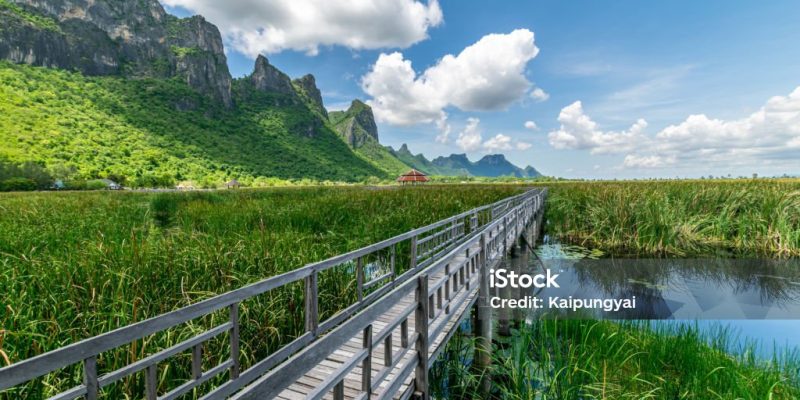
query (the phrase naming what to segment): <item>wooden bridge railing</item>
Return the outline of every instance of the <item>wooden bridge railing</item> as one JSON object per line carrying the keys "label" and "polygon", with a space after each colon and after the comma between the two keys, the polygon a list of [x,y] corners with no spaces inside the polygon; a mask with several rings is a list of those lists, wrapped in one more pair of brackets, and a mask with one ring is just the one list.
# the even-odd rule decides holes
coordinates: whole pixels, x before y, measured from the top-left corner
{"label": "wooden bridge railing", "polygon": [[[437,337],[446,326],[451,308],[463,301],[478,285],[480,267],[505,249],[509,229],[520,230],[540,210],[546,194],[546,189],[534,189],[489,205],[480,207],[369,246],[254,283],[171,312],[63,347],[0,369],[0,393],[45,375],[79,363],[83,363],[83,383],[50,398],[61,400],[83,398],[93,400],[98,398],[102,389],[134,374],[145,373],[145,391],[142,395],[148,400],[178,398],[227,372],[227,380],[202,395],[202,399],[243,398],[271,398],[300,377],[309,366],[319,362],[356,335],[361,334],[364,347],[329,376],[306,398],[318,399],[332,392],[335,399],[343,398],[345,376],[360,364],[363,371],[371,371],[374,348],[382,344],[384,365],[378,375],[362,374],[362,396],[368,399],[393,371],[393,380],[381,392],[379,399],[394,395],[414,372],[414,378],[404,391],[427,390],[427,372],[431,358],[428,339]],[[240,365],[239,304],[256,296],[300,281],[304,284],[305,333],[243,371]],[[98,374],[98,358],[104,353],[128,345],[139,339],[180,326],[226,309],[228,321],[118,369],[102,374]],[[357,301],[323,319],[319,309],[319,273],[337,267],[356,273]],[[191,379],[159,395],[158,366],[177,354],[191,350]],[[202,365],[203,344],[227,332],[230,357],[204,372]],[[375,333],[373,322],[401,300],[413,296],[415,301],[379,331]],[[443,255],[466,251],[468,256],[464,262],[450,266]],[[392,334],[400,329],[400,351],[393,351]],[[443,273],[443,278],[429,287],[428,278]],[[414,315],[414,332],[409,332],[409,319]],[[469,249],[479,244],[481,249],[470,253]],[[397,254],[401,248],[409,254]],[[408,262],[398,263],[399,256]]]}

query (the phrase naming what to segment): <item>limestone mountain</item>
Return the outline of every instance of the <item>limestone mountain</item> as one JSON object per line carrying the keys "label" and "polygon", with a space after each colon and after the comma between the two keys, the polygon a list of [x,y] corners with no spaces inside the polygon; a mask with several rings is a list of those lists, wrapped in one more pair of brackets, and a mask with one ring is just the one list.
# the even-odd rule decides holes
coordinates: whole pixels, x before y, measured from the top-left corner
{"label": "limestone mountain", "polygon": [[457,176],[469,174],[466,170],[456,170],[441,166],[435,165],[422,154],[413,154],[404,142],[398,150],[394,150],[390,145],[388,148],[393,155],[406,164],[429,175]]}
{"label": "limestone mountain", "polygon": [[223,180],[234,176],[248,181],[259,177],[331,179],[353,181],[370,177],[391,178],[397,164],[388,167],[358,154],[339,138],[327,119],[313,78],[303,77],[296,83],[262,57],[257,58],[252,75],[235,80],[230,77],[218,28],[198,16],[182,19],[167,14],[157,0],[118,1],[112,0],[0,0],[0,158],[15,162],[37,161],[48,168],[69,167],[79,180],[112,176],[120,180],[142,184],[186,180]]}
{"label": "limestone mountain", "polygon": [[345,111],[335,111],[329,113],[329,119],[337,131],[348,144],[354,148],[359,148],[369,141],[379,142],[378,134],[378,130],[371,107],[359,100],[353,100],[349,108]]}
{"label": "limestone mountain", "polygon": [[249,78],[254,87],[258,90],[265,92],[273,92],[288,95],[296,95],[290,77],[270,64],[267,58],[260,54],[256,59],[254,71]]}
{"label": "limestone mountain", "polygon": [[48,168],[73,171],[79,180],[108,177],[144,185],[185,180],[220,180],[235,177],[245,181],[263,177],[328,179],[353,181],[374,177],[389,179],[413,167],[433,175],[477,175],[485,173],[526,176],[504,160],[470,163],[465,156],[429,161],[422,155],[412,155],[405,145],[397,152],[381,145],[372,108],[356,99],[346,111],[327,112],[315,78],[309,74],[294,80],[261,56],[256,58],[252,74],[232,80],[219,30],[200,15],[182,19],[166,13],[158,0],[0,0],[0,158],[19,163],[33,161]]}
{"label": "limestone mountain", "polygon": [[181,19],[166,13],[157,0],[120,1],[110,0],[0,0],[0,59],[18,63],[79,71],[86,75],[100,76],[115,75],[182,79],[191,87],[220,101],[228,108],[232,107],[231,80],[219,30],[200,16]]}
{"label": "limestone mountain", "polygon": [[325,119],[329,118],[327,111],[324,106],[322,96],[320,91],[316,85],[315,77],[311,74],[308,74],[292,81],[296,93],[297,93],[303,97],[309,105]]}
{"label": "limestone mountain", "polygon": [[456,175],[487,177],[501,177],[506,176],[522,178],[533,178],[541,176],[534,168],[529,166],[525,169],[520,168],[509,161],[501,154],[486,155],[476,162],[470,161],[466,154],[453,154],[447,157],[438,157],[431,161],[431,164],[436,167],[451,172],[445,175]]}
{"label": "limestone mountain", "polygon": [[340,136],[355,152],[370,161],[381,166],[388,172],[396,175],[409,169],[409,165],[400,160],[387,149],[381,145],[379,141],[377,124],[371,107],[359,100],[353,100],[349,108],[344,111],[335,111],[328,113],[329,121]]}
{"label": "limestone mountain", "polygon": [[509,162],[502,154],[488,155],[475,162],[470,161],[466,154],[455,154],[445,157],[441,156],[429,161],[422,153],[414,155],[404,143],[398,150],[388,147],[391,153],[399,159],[412,167],[429,175],[456,176],[469,176],[492,177],[510,176],[524,178],[533,178],[542,175],[531,166],[522,169]]}

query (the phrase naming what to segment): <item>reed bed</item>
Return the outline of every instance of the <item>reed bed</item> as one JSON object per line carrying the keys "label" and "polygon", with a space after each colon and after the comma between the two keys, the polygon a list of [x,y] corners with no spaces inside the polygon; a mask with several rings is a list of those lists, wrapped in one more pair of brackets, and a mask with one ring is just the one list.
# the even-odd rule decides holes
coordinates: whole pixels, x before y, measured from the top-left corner
{"label": "reed bed", "polygon": [[[471,186],[401,188],[320,187],[181,193],[36,193],[0,194],[0,365],[7,365],[109,330],[152,317],[306,264],[340,254],[520,192],[521,186]],[[302,288],[300,284],[273,291],[240,305],[243,367],[247,366],[302,333]],[[129,347],[102,355],[98,362],[101,373],[136,360],[226,320],[221,313],[134,343]],[[43,398],[80,383],[82,370],[77,365],[1,395],[0,399]],[[353,302],[354,272],[334,269],[320,280],[320,303],[328,315]],[[104,398],[131,398],[142,392],[144,378],[139,373],[103,391]],[[188,363],[177,359],[160,368],[162,392],[189,376]],[[226,338],[221,336],[204,355],[204,364],[210,366],[227,357],[222,346]]]}
{"label": "reed bed", "polygon": [[720,180],[617,182],[558,182],[549,184],[550,192],[546,210],[547,232],[561,241],[600,249],[612,255],[686,257],[705,256],[800,257],[800,179],[760,179],[755,180]]}
{"label": "reed bed", "polygon": [[[558,320],[551,319],[520,327],[511,337],[502,338],[494,343],[492,355],[492,398],[505,400],[654,399],[800,399],[800,356],[795,352],[784,352],[768,360],[758,359],[755,342],[735,342],[736,334],[721,326],[704,332],[690,322],[677,322]],[[469,337],[463,336],[449,343],[445,358],[439,361],[441,368],[433,374],[440,398],[471,398],[476,391],[479,380],[463,362],[470,359],[474,347]]]}

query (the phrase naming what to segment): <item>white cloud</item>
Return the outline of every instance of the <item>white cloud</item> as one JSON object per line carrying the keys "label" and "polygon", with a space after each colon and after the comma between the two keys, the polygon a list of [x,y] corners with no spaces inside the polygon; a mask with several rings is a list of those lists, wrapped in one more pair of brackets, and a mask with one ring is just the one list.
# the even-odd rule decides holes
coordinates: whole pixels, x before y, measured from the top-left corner
{"label": "white cloud", "polygon": [[532,147],[531,143],[513,140],[510,136],[503,134],[497,134],[485,141],[482,141],[482,133],[479,125],[480,121],[478,118],[468,118],[466,126],[459,134],[456,143],[463,151],[472,151],[483,150],[487,152],[491,152],[515,150],[526,150]]}
{"label": "white cloud", "polygon": [[477,150],[481,147],[482,137],[479,125],[480,120],[476,118],[469,118],[466,127],[459,134],[456,143],[463,151],[473,151]]}
{"label": "white cloud", "polygon": [[371,69],[362,79],[362,89],[373,98],[368,102],[372,107],[379,121],[397,125],[408,125],[434,122],[446,117],[445,108],[451,105],[465,111],[486,111],[502,109],[522,98],[531,86],[524,73],[527,63],[535,57],[539,51],[534,42],[534,33],[526,29],[519,29],[507,34],[488,34],[456,55],[445,55],[435,64],[419,74],[414,71],[410,60],[406,60],[401,53],[381,54]]}
{"label": "white cloud", "polygon": [[535,122],[529,120],[524,123],[524,127],[527,129],[532,130],[538,130],[539,128]]}
{"label": "white cloud", "polygon": [[543,102],[549,99],[550,95],[544,91],[540,88],[535,88],[530,94],[531,98],[538,102]]}
{"label": "white cloud", "polygon": [[443,115],[443,117],[436,121],[437,129],[440,131],[436,138],[436,142],[444,144],[448,143],[449,137],[451,130],[451,126],[447,121],[447,117]]}
{"label": "white cloud", "polygon": [[489,139],[483,143],[483,148],[488,151],[509,150],[513,149],[515,147],[512,143],[512,137],[502,134],[497,134],[497,135]]}
{"label": "white cloud", "polygon": [[437,0],[429,0],[427,4],[416,0],[252,0],[225,1],[211,0],[161,0],[166,6],[179,6],[202,15],[219,27],[233,48],[253,58],[260,53],[274,53],[289,49],[316,54],[320,46],[340,45],[353,49],[405,48],[426,39],[430,28],[440,25],[444,18]]}
{"label": "white cloud", "polygon": [[525,142],[521,141],[517,141],[519,142],[516,142],[515,147],[517,150],[523,151],[531,148],[532,146],[532,144]]}
{"label": "white cloud", "polygon": [[598,125],[584,112],[581,101],[577,101],[562,109],[557,120],[561,123],[560,129],[549,133],[548,137],[551,145],[557,149],[588,149],[592,154],[615,153],[630,151],[647,139],[642,132],[647,126],[646,120],[640,119],[627,130],[623,131],[609,131],[605,132],[599,129]]}
{"label": "white cloud", "polygon": [[623,162],[623,166],[627,168],[656,168],[661,167],[675,163],[675,157],[667,158],[655,155],[649,156],[639,156],[632,154],[626,156]]}
{"label": "white cloud", "polygon": [[786,96],[776,96],[771,98],[757,111],[743,118],[732,120],[713,119],[703,114],[692,115],[682,122],[665,128],[656,135],[653,148],[652,155],[665,159],[675,159],[690,162],[701,162],[728,165],[755,165],[774,159],[798,159],[797,148],[800,143],[800,86]]}
{"label": "white cloud", "polygon": [[627,152],[622,165],[626,168],[659,168],[679,166],[688,168],[709,167],[761,167],[775,162],[785,168],[796,168],[799,159],[797,150],[800,146],[800,87],[796,87],[789,95],[772,97],[758,110],[739,119],[725,120],[712,118],[702,114],[691,115],[678,124],[669,125],[652,137],[644,136],[643,129],[648,125],[641,119],[628,130],[621,132],[604,132],[584,113],[580,101],[562,109],[559,117],[562,129],[549,133],[550,144],[557,149],[588,149],[592,153]]}

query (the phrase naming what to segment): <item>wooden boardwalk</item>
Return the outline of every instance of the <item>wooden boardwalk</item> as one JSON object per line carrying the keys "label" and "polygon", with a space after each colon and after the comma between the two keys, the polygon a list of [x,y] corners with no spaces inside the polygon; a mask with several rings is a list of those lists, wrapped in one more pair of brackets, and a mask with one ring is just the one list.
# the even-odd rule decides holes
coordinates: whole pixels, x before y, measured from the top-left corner
{"label": "wooden boardwalk", "polygon": [[[520,235],[538,231],[547,189],[534,189],[525,193],[463,213],[378,243],[270,278],[163,315],[121,328],[0,369],[0,397],[7,391],[49,373],[78,364],[83,366],[83,383],[50,398],[60,400],[82,398],[92,400],[102,397],[102,389],[135,374],[144,374],[146,385],[141,397],[150,400],[171,400],[187,395],[210,399],[406,399],[411,397],[428,398],[428,370],[478,299],[488,296],[488,272]],[[306,333],[244,370],[240,367],[239,302],[297,282],[303,282]],[[99,357],[147,336],[189,323],[215,312],[228,312],[227,322],[116,370],[100,373],[97,367]],[[319,275],[330,269],[344,266],[357,275],[358,301],[323,321],[319,316]],[[158,366],[177,354],[191,350],[191,379],[165,390],[158,377]],[[205,343],[227,332],[230,357],[214,367],[204,370],[201,357]],[[408,251],[409,266],[397,265],[398,250]],[[223,384],[208,388],[206,381],[228,374]]]}

